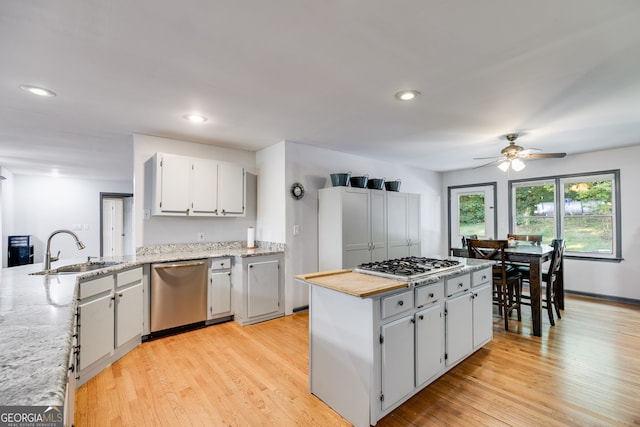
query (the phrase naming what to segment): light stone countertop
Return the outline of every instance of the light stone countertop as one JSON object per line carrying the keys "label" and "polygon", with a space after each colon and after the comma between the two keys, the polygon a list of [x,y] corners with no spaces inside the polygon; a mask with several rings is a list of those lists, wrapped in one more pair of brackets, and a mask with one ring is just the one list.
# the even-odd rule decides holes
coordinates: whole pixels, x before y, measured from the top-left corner
{"label": "light stone countertop", "polygon": [[[63,405],[69,357],[73,344],[72,336],[77,296],[77,284],[80,280],[149,263],[164,262],[221,257],[246,257],[276,254],[284,252],[284,245],[261,243],[258,249],[245,249],[240,242],[222,243],[166,245],[142,248],[137,255],[117,258],[100,258],[105,261],[121,261],[121,264],[84,273],[48,275],[29,275],[43,269],[43,263],[0,269],[0,405]],[[66,259],[54,263],[53,268],[85,262],[86,258]]]}

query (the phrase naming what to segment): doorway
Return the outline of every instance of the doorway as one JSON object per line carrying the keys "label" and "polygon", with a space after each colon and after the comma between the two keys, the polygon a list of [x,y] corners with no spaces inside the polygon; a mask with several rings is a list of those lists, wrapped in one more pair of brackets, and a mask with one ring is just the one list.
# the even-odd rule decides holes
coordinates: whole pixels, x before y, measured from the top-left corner
{"label": "doorway", "polygon": [[472,185],[448,187],[449,211],[449,248],[462,247],[462,236],[475,235],[481,239],[494,239],[497,226],[497,218],[495,210],[496,202],[496,183],[485,183]]}
{"label": "doorway", "polygon": [[101,193],[100,220],[100,256],[115,256],[113,257],[135,254],[133,230],[133,194],[123,193]]}

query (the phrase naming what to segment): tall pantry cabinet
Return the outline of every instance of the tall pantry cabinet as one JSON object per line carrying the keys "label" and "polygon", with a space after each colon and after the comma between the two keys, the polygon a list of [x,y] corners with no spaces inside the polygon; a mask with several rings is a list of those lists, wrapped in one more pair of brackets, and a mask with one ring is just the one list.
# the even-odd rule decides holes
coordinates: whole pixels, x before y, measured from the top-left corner
{"label": "tall pantry cabinet", "polygon": [[[411,251],[406,239],[407,222],[410,217],[414,224],[417,218],[417,239],[414,235],[419,256],[419,211],[420,207],[419,195],[410,195],[417,197],[417,203],[408,204],[408,197],[395,198],[388,196],[399,194],[407,197],[409,193],[400,193],[341,186],[319,189],[319,209],[318,213],[319,235],[319,271],[354,268],[363,263],[389,259],[388,232],[389,227],[400,227],[403,231],[403,249],[408,255]],[[390,214],[393,210],[393,217],[402,217],[402,224],[390,224]],[[396,214],[396,206],[402,214]]]}

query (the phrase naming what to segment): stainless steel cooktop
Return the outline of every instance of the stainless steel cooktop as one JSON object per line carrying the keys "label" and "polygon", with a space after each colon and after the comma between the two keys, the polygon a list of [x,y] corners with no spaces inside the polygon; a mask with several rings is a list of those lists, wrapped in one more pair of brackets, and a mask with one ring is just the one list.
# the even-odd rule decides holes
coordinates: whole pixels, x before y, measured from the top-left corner
{"label": "stainless steel cooktop", "polygon": [[445,259],[421,257],[404,257],[406,258],[395,259],[361,264],[353,271],[394,279],[404,280],[412,282],[422,279],[431,275],[461,268],[465,265],[461,261],[450,259]]}

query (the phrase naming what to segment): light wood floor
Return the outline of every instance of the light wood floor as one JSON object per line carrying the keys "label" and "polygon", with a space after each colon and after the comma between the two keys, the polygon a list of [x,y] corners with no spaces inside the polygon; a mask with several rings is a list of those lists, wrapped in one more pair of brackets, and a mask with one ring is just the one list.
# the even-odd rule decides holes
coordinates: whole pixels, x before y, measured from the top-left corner
{"label": "light wood floor", "polygon": [[[531,337],[529,309],[524,307],[523,322],[511,321],[512,332],[505,332],[499,317],[494,317],[494,340],[380,421],[377,426],[442,426],[446,425],[581,426],[640,425],[640,307],[568,296],[563,317],[551,328],[545,315],[542,338]],[[76,396],[76,426],[345,426],[350,425],[308,391],[308,315],[303,313],[251,326],[241,327],[231,322],[145,343],[78,389]]]}

